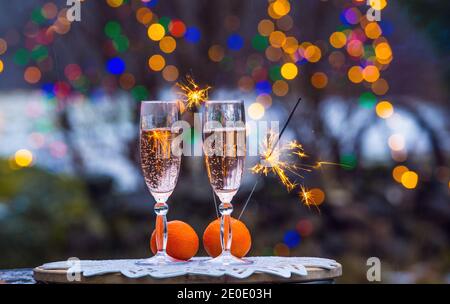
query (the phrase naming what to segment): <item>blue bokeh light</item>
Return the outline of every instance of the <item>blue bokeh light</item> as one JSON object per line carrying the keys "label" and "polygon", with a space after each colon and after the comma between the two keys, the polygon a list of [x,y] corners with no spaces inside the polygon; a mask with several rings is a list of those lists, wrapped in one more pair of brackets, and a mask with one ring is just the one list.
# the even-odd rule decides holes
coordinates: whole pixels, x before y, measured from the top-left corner
{"label": "blue bokeh light", "polygon": [[195,27],[188,27],[184,36],[186,40],[190,42],[195,43],[199,42],[201,37],[201,34],[199,29]]}
{"label": "blue bokeh light", "polygon": [[264,81],[257,82],[255,87],[256,89],[257,94],[262,94],[264,93],[269,94],[271,93],[271,89],[272,87],[270,82],[266,80]]}
{"label": "blue bokeh light", "polygon": [[243,39],[240,35],[236,34],[233,34],[229,36],[227,40],[227,45],[229,49],[234,50],[239,50],[243,47],[244,43]]}
{"label": "blue bokeh light", "polygon": [[301,237],[299,233],[297,231],[293,230],[290,230],[286,232],[284,236],[284,242],[290,249],[295,247],[299,245],[301,241]]}
{"label": "blue bokeh light", "polygon": [[112,74],[117,75],[122,74],[125,70],[125,63],[121,58],[117,57],[109,59],[106,66],[106,67],[108,71]]}
{"label": "blue bokeh light", "polygon": [[146,0],[142,2],[144,3],[144,5],[150,8],[153,8],[158,4],[159,0]]}

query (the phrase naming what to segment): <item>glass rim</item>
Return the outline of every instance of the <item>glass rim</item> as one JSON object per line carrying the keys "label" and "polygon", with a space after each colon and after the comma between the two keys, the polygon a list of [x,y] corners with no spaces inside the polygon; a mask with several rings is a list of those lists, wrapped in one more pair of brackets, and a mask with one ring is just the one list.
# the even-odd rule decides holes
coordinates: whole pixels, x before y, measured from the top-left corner
{"label": "glass rim", "polygon": [[177,103],[180,101],[178,100],[146,100],[144,101],[145,100],[141,101],[141,104],[150,104],[167,103],[171,104],[173,103]]}
{"label": "glass rim", "polygon": [[226,103],[242,103],[245,101],[241,100],[235,99],[237,100],[207,100],[206,99],[205,104],[209,104]]}

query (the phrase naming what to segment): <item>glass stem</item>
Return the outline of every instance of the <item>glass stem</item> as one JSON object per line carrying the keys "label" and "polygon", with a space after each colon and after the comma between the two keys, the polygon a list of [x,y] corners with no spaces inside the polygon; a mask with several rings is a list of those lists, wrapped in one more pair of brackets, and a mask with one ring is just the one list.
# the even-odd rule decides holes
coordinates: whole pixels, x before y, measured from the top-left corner
{"label": "glass stem", "polygon": [[231,214],[233,210],[233,207],[231,203],[224,203],[222,202],[219,207],[219,211],[221,215],[220,236],[221,240],[222,254],[231,254],[232,235],[231,222]]}
{"label": "glass stem", "polygon": [[166,215],[168,211],[168,205],[164,202],[158,202],[154,205],[154,209],[157,216],[156,221],[156,235],[157,255],[164,254],[166,254],[167,236],[168,235],[167,230],[167,219]]}

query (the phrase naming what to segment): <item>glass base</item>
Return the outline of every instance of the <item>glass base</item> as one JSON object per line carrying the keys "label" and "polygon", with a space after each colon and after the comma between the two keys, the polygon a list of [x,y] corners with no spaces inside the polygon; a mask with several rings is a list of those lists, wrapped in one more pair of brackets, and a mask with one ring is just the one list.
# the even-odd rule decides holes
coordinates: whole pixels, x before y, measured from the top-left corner
{"label": "glass base", "polygon": [[231,265],[248,265],[253,263],[253,262],[233,256],[229,251],[227,252],[224,251],[218,256],[209,260],[202,262],[206,265],[218,265],[218,266],[222,265],[226,266]]}
{"label": "glass base", "polygon": [[145,266],[152,266],[171,265],[177,265],[179,264],[188,263],[188,261],[179,260],[172,257],[168,255],[164,252],[158,252],[155,256],[145,259],[140,260],[135,263],[136,265]]}

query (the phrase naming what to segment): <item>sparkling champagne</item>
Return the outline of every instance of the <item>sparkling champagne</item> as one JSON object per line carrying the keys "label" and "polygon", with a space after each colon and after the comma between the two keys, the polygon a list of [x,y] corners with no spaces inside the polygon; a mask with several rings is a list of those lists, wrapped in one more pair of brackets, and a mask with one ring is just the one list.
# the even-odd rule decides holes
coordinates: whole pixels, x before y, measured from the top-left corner
{"label": "sparkling champagne", "polygon": [[181,155],[177,156],[173,154],[172,146],[172,142],[179,134],[178,132],[174,132],[169,128],[155,128],[157,129],[145,130],[141,130],[140,145],[141,165],[144,175],[145,181],[150,191],[157,201],[160,199],[167,199],[173,191],[176,185],[181,163]]}
{"label": "sparkling champagne", "polygon": [[245,128],[217,128],[219,129],[207,130],[204,131],[204,141],[205,159],[209,180],[214,190],[222,202],[230,202],[232,198],[236,193],[240,185],[243,173],[246,148],[246,132]]}

